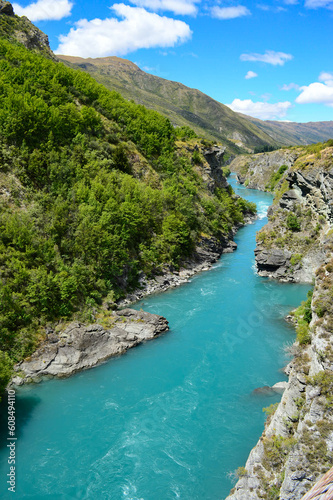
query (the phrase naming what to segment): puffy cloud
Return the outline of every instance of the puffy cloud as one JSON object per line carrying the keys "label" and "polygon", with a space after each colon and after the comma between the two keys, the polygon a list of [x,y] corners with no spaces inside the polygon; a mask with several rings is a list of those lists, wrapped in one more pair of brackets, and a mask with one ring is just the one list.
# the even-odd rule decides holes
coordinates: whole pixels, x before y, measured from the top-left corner
{"label": "puffy cloud", "polygon": [[300,104],[311,103],[324,104],[333,107],[333,74],[326,72],[321,72],[318,78],[319,82],[314,82],[307,86],[303,86],[300,88],[301,94],[296,98],[296,102]]}
{"label": "puffy cloud", "polygon": [[321,72],[318,78],[320,82],[325,82],[325,84],[329,86],[333,86],[333,73]]}
{"label": "puffy cloud", "polygon": [[302,92],[296,99],[296,103],[303,104],[311,103],[324,104],[333,107],[333,86],[318,82],[313,82],[309,86],[305,86],[301,87]]}
{"label": "puffy cloud", "polygon": [[305,7],[310,8],[308,9],[327,8],[333,11],[333,0],[306,0],[305,3]]}
{"label": "puffy cloud", "polygon": [[13,7],[15,12],[18,16],[24,16],[28,17],[31,21],[35,22],[45,20],[59,20],[70,15],[73,3],[67,0],[38,0],[38,1],[29,5],[25,7],[21,7],[18,3],[13,3]]}
{"label": "puffy cloud", "polygon": [[295,90],[299,90],[300,88],[300,86],[299,85],[294,83],[289,83],[291,84],[284,84],[281,88],[281,90],[286,91]]}
{"label": "puffy cloud", "polygon": [[141,48],[164,47],[171,47],[178,43],[184,42],[190,38],[192,33],[189,27],[185,22],[169,18],[148,12],[144,9],[132,7],[122,4],[113,4],[112,9],[122,20],[114,18],[89,20],[80,19],[67,35],[60,35],[60,44],[55,53],[84,57],[101,57],[111,55],[123,55]]}
{"label": "puffy cloud", "polygon": [[286,61],[290,60],[294,57],[290,54],[287,54],[282,52],[278,52],[267,50],[265,54],[251,53],[247,54],[243,54],[240,56],[240,60],[245,61],[263,62],[268,64],[277,65],[284,65]]}
{"label": "puffy cloud", "polygon": [[250,79],[254,78],[258,76],[258,74],[252,71],[248,71],[245,77],[245,79]]}
{"label": "puffy cloud", "polygon": [[288,109],[293,105],[289,101],[274,103],[273,104],[266,102],[254,102],[249,99],[245,100],[235,99],[232,103],[226,105],[234,111],[264,120],[282,118],[286,116]]}
{"label": "puffy cloud", "polygon": [[139,7],[143,7],[155,11],[161,10],[166,11],[171,11],[176,14],[185,15],[193,15],[197,13],[197,8],[195,4],[200,2],[202,0],[130,0],[131,3]]}
{"label": "puffy cloud", "polygon": [[222,7],[216,6],[211,9],[212,16],[219,19],[230,19],[251,15],[251,13],[245,6],[237,5],[239,6],[226,7]]}

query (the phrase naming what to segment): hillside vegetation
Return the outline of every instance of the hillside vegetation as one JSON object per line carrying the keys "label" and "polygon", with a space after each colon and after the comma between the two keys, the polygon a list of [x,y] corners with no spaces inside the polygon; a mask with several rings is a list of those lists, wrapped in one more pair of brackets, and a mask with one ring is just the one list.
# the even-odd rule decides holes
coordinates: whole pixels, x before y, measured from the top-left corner
{"label": "hillside vegetation", "polygon": [[58,57],[72,67],[81,69],[92,75],[96,80],[112,90],[117,90],[124,96],[159,112],[169,118],[174,125],[181,126],[190,126],[200,135],[209,139],[220,141],[227,145],[229,152],[238,153],[254,149],[263,150],[268,147],[275,148],[277,143],[268,135],[246,119],[229,108],[196,89],[191,89],[180,83],[171,81],[146,73],[138,68],[135,64],[127,60],[116,57],[95,58],[84,59],[77,57],[58,55]]}
{"label": "hillside vegetation", "polygon": [[[208,190],[196,167],[203,159],[198,148],[194,159],[190,154],[180,153],[174,128],[166,117],[120,97],[118,93],[109,91],[84,72],[76,71],[19,45],[0,38],[0,340],[1,344],[0,361],[1,390],[7,384],[12,364],[32,352],[44,334],[44,325],[71,317],[91,319],[93,311],[106,299],[112,302],[137,285],[139,273],[153,274],[161,272],[165,264],[178,268],[182,258],[190,255],[202,234],[219,238],[228,237],[233,226],[242,221],[244,212],[254,209],[248,203],[234,196],[231,189],[215,189],[214,194]],[[183,141],[187,136],[201,144],[190,129],[177,129]]]}
{"label": "hillside vegetation", "polygon": [[130,61],[116,57],[92,58],[85,59],[71,56],[61,55],[57,56],[72,67],[80,68],[89,73],[98,81],[110,89],[119,91],[123,96],[160,112],[169,118],[173,124],[180,126],[190,126],[200,135],[211,139],[224,142],[231,153],[269,151],[281,146],[299,145],[313,143],[333,138],[333,121],[327,122],[301,123],[264,121],[234,112],[228,107],[196,89],[189,88],[180,83],[164,79],[147,73],[143,71]]}
{"label": "hillside vegetation", "polygon": [[326,141],[333,138],[333,121],[311,122],[303,123],[287,122],[269,121],[271,120],[263,121],[252,117],[246,116],[247,119],[269,135],[279,144],[288,146],[291,145],[306,145]]}

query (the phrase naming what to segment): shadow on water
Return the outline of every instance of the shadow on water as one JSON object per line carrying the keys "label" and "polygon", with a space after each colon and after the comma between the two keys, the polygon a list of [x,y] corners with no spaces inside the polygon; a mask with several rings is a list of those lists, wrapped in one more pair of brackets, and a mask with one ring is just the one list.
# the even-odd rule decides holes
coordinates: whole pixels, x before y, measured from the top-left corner
{"label": "shadow on water", "polygon": [[[25,426],[29,421],[32,417],[33,413],[41,401],[41,398],[34,396],[25,395],[23,396],[16,391],[15,410],[15,436],[18,440]],[[7,394],[5,394],[2,398],[0,405],[0,449],[6,448],[7,444],[8,433],[7,418],[8,413]]]}

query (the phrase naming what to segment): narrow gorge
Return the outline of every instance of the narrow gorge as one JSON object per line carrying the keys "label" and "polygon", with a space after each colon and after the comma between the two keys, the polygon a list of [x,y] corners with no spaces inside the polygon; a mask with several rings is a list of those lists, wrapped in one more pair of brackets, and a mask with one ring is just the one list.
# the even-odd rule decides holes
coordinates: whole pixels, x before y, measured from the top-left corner
{"label": "narrow gorge", "polygon": [[280,403],[271,407],[264,431],[258,443],[251,452],[241,476],[228,500],[255,500],[262,499],[299,500],[333,464],[333,427],[332,404],[333,376],[333,353],[332,338],[333,328],[332,281],[333,261],[332,257],[333,243],[332,219],[333,159],[333,148],[330,140],[327,144],[278,151],[251,157],[238,157],[230,167],[237,170],[240,181],[252,188],[275,191],[274,203],[269,210],[269,221],[257,235],[256,263],[259,274],[286,282],[314,282],[314,291],[308,294],[308,299],[289,318],[296,324],[297,340],[289,349],[293,357],[285,370],[289,377],[288,384]]}

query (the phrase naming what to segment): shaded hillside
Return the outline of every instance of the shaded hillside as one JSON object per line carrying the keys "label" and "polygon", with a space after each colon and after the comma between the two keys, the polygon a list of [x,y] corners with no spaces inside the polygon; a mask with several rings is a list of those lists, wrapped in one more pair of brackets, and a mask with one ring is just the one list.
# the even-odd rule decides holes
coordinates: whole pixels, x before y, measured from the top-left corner
{"label": "shaded hillside", "polygon": [[239,148],[252,149],[268,146],[276,147],[276,142],[264,132],[245,118],[234,112],[226,106],[216,101],[198,90],[189,88],[179,83],[160,78],[142,71],[133,63],[127,60],[116,57],[109,57],[94,59],[84,59],[77,57],[57,55],[61,59],[73,67],[82,69],[90,74],[98,81],[110,89],[117,90],[125,97],[160,112],[169,118],[174,125],[181,126],[189,126],[202,136],[225,143],[232,152],[240,152]]}

